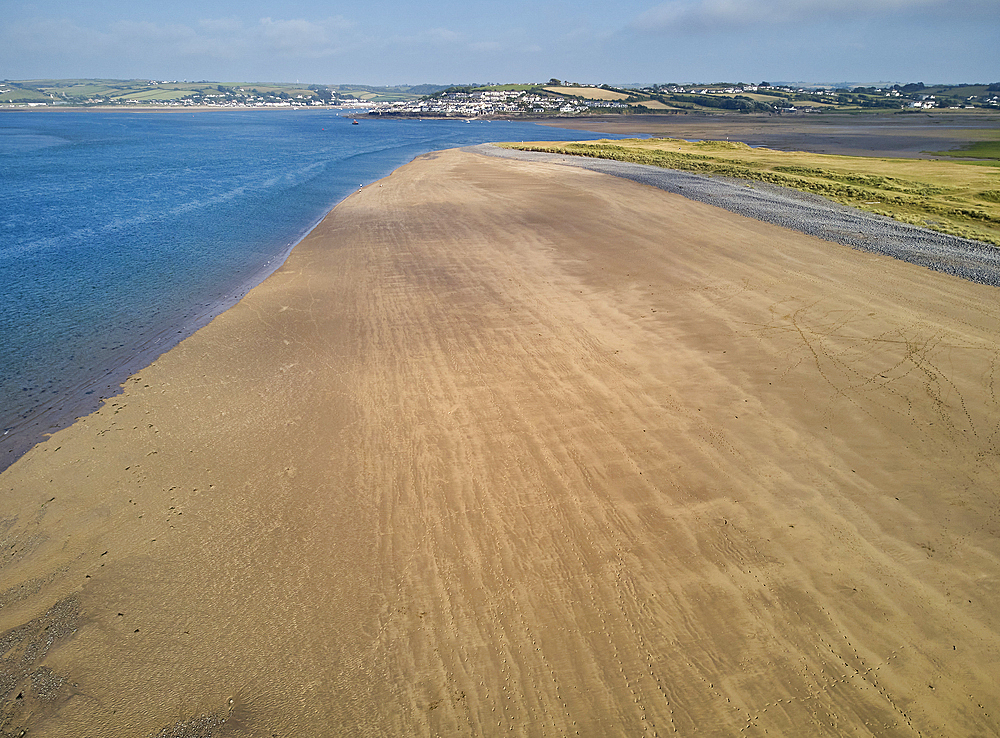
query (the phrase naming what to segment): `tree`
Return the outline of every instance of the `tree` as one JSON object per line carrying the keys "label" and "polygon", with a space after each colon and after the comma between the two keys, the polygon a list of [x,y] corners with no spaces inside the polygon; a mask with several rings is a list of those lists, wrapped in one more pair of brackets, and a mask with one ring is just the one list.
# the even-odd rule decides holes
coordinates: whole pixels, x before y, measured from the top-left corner
{"label": "tree", "polygon": [[551,78],[548,82],[549,87],[550,86],[561,86],[562,84],[561,80],[560,80],[556,78]]}

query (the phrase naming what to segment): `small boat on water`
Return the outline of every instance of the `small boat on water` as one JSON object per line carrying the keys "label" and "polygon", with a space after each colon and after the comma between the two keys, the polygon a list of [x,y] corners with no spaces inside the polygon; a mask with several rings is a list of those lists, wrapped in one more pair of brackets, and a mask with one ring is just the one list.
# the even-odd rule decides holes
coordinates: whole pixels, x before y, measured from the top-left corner
{"label": "small boat on water", "polygon": [[359,125],[357,119],[353,119],[352,124],[353,125]]}

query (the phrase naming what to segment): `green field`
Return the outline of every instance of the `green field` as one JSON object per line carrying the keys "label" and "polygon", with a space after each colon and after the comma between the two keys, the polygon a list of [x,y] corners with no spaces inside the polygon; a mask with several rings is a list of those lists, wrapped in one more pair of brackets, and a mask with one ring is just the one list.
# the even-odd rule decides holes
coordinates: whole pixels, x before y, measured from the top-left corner
{"label": "green field", "polygon": [[356,98],[377,100],[407,100],[421,97],[421,92],[409,92],[409,88],[381,88],[356,85],[339,86],[315,85],[311,88],[304,84],[247,82],[234,83],[167,81],[148,80],[65,79],[61,80],[32,80],[0,83],[0,103],[21,104],[32,102],[45,102],[50,104],[86,106],[97,105],[160,105],[182,100],[195,104],[215,104],[226,101],[244,101],[251,99],[306,101],[315,100],[346,102]]}
{"label": "green field", "polygon": [[944,156],[974,159],[983,161],[965,163],[989,163],[995,166],[1000,165],[1000,141],[981,141],[972,143],[955,150],[935,152],[926,152],[939,156]]}
{"label": "green field", "polygon": [[950,86],[943,85],[927,87],[921,92],[928,94],[945,94],[962,97],[985,95],[989,88],[987,85],[968,85]]}
{"label": "green field", "polygon": [[[719,175],[775,184],[822,195],[836,202],[949,234],[1000,245],[1000,171],[1000,159],[990,162],[990,166],[970,166],[965,162],[930,160],[853,157],[753,148],[741,143],[706,141],[692,143],[677,139],[630,139],[612,142],[605,140],[589,142],[504,144],[507,148],[578,155],[648,164],[709,175]],[[999,153],[1000,142],[983,142],[972,145],[971,150]]]}
{"label": "green field", "polygon": [[351,93],[361,100],[376,102],[389,102],[408,101],[418,99],[419,96],[405,93],[389,93],[373,91],[359,91]]}
{"label": "green field", "polygon": [[22,103],[35,102],[52,102],[51,98],[43,93],[35,90],[25,90],[17,88],[0,91],[0,102]]}
{"label": "green field", "polygon": [[[415,101],[444,91],[469,92],[479,90],[532,92],[543,96],[562,95],[592,99],[616,98],[634,103],[631,110],[624,108],[610,110],[621,115],[646,110],[672,114],[693,113],[719,115],[789,113],[791,107],[814,114],[832,112],[862,113],[917,112],[927,115],[927,108],[910,108],[929,99],[936,107],[951,109],[957,108],[1000,109],[1000,83],[969,85],[940,85],[929,87],[917,83],[889,88],[837,88],[834,95],[825,95],[821,89],[721,83],[702,85],[656,85],[634,88],[615,88],[605,85],[565,82],[558,85],[534,83],[447,86],[430,84],[386,86],[258,82],[222,83],[211,81],[78,79],[40,80],[0,82],[0,103],[10,106],[38,103],[81,106],[106,105],[147,105],[151,107],[175,104],[182,99],[186,105],[268,105],[279,100],[301,105],[310,101],[327,104],[350,104],[352,99],[379,103]],[[590,114],[603,114],[595,108]]]}
{"label": "green field", "polygon": [[140,91],[129,92],[118,95],[114,95],[111,99],[122,100],[148,101],[151,100],[178,100],[190,95],[195,94],[196,91],[192,89],[152,89]]}
{"label": "green field", "polygon": [[445,86],[427,85],[410,86],[406,85],[385,87],[358,85],[330,85],[330,89],[335,90],[344,95],[350,95],[363,100],[379,103],[384,102],[395,102],[416,100],[426,95],[445,89]]}
{"label": "green field", "polygon": [[540,89],[542,85],[524,84],[507,84],[503,85],[493,85],[473,88],[479,90],[504,91],[534,91]]}

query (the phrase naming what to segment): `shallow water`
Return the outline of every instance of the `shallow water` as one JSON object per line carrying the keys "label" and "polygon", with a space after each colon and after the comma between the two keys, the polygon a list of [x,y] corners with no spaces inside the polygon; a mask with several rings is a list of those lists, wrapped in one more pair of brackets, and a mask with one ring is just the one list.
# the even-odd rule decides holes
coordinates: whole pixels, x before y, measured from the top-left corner
{"label": "shallow water", "polygon": [[490,141],[583,139],[609,136],[524,123],[361,119],[360,126],[334,111],[153,113],[123,112],[7,112],[0,112],[0,467],[4,469],[39,439],[92,410],[128,376],[239,299],[251,287],[280,265],[287,252],[330,208],[360,186],[380,178],[423,152]]}

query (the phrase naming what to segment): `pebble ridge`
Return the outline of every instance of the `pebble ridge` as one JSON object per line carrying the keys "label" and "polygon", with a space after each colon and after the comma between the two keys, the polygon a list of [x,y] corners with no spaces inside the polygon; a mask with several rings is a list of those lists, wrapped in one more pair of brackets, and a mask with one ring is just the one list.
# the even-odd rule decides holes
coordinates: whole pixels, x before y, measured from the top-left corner
{"label": "pebble ridge", "polygon": [[1000,286],[1000,248],[981,242],[948,235],[842,205],[820,196],[771,184],[720,176],[710,176],[647,165],[577,156],[505,149],[492,144],[481,144],[468,150],[495,157],[569,165],[604,173],[648,185],[745,216],[864,251],[878,253],[984,285]]}

